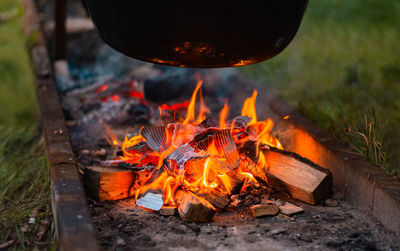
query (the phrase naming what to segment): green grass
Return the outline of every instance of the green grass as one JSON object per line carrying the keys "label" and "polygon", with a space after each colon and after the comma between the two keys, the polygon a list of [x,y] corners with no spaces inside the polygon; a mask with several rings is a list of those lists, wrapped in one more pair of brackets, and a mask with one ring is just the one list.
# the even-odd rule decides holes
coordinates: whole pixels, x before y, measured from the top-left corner
{"label": "green grass", "polygon": [[[54,238],[53,224],[51,218],[48,170],[44,156],[43,145],[39,127],[38,110],[36,102],[34,80],[26,48],[27,38],[24,37],[22,30],[22,10],[19,0],[0,0],[0,216],[0,245],[9,240],[17,240],[10,248],[20,250],[20,249],[51,248],[50,244]],[[37,236],[40,227],[44,227],[48,222],[49,226],[45,235],[40,240]],[[31,217],[35,218],[35,224],[28,223]]]}
{"label": "green grass", "polygon": [[311,0],[307,9],[299,32],[294,40],[281,54],[270,60],[263,63],[241,68],[244,72],[253,78],[264,82],[273,89],[277,90],[282,97],[306,116],[323,128],[336,135],[359,152],[368,157],[370,161],[396,175],[400,175],[400,105],[400,30],[397,26],[400,22],[400,2],[396,0],[355,0],[351,1],[341,0],[331,0],[327,1]]}

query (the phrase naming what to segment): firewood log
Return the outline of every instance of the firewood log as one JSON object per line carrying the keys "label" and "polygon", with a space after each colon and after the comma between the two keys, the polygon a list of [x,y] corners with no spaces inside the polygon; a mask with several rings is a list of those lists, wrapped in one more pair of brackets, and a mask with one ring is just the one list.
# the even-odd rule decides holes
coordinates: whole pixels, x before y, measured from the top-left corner
{"label": "firewood log", "polygon": [[262,153],[265,157],[265,162],[264,166],[253,164],[248,167],[253,175],[263,180],[271,187],[279,191],[288,193],[291,197],[313,205],[318,203],[322,200],[330,196],[332,189],[332,177],[329,170],[323,168],[314,163],[309,160],[302,157],[295,153],[270,147],[269,149],[261,149]]}
{"label": "firewood log", "polygon": [[115,200],[126,198],[134,195],[134,190],[144,183],[145,176],[148,176],[148,172],[145,171],[141,172],[135,172],[121,168],[113,167],[91,166],[84,169],[83,179],[86,191],[88,196],[98,201]]}
{"label": "firewood log", "polygon": [[180,216],[184,221],[189,222],[211,222],[213,217],[215,213],[215,209],[210,202],[205,199],[198,196],[191,192],[184,191],[182,190],[178,190],[175,196],[175,201],[178,205],[178,211]]}
{"label": "firewood log", "polygon": [[215,208],[222,209],[226,207],[229,204],[230,200],[227,195],[215,189],[202,194],[198,193],[194,193],[197,195],[205,199],[212,204]]}

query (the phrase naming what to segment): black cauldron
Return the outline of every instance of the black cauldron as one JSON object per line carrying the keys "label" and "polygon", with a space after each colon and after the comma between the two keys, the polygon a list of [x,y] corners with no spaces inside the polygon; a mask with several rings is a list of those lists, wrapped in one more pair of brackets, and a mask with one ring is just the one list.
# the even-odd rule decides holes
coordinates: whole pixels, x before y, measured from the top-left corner
{"label": "black cauldron", "polygon": [[103,40],[112,47],[130,57],[150,62],[183,67],[225,67],[246,65],[256,63],[271,58],[279,53],[290,43],[297,31],[307,4],[309,0],[274,0],[252,1],[226,1],[222,0],[206,1],[187,1],[183,2],[171,1],[100,0],[86,0],[89,13]]}

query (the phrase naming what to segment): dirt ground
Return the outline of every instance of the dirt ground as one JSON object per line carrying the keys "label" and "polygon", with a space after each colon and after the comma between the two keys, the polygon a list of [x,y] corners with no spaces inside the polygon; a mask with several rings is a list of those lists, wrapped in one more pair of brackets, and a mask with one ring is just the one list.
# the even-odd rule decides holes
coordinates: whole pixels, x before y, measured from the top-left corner
{"label": "dirt ground", "polygon": [[215,215],[212,223],[197,224],[184,222],[177,216],[163,216],[156,212],[151,212],[135,207],[133,198],[118,201],[108,202],[103,204],[91,203],[91,212],[97,235],[102,249],[107,250],[399,250],[400,242],[393,233],[385,229],[381,224],[357,211],[344,201],[340,201],[337,207],[319,206],[312,206],[301,203],[295,203],[305,209],[304,213],[289,217],[281,214],[272,217],[254,218],[248,210],[229,210]]}

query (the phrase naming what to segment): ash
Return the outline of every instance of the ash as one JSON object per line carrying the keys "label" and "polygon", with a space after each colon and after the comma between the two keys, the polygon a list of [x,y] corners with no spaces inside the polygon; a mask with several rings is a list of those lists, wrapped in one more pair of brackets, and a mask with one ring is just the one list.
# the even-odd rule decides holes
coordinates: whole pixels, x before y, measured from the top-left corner
{"label": "ash", "polygon": [[134,199],[119,200],[102,204],[91,203],[91,212],[101,246],[105,250],[235,250],[398,250],[399,246],[393,233],[387,231],[381,225],[359,213],[344,201],[340,201],[338,207],[318,206],[312,206],[301,203],[295,203],[305,209],[305,213],[289,217],[280,214],[276,216],[263,218],[254,218],[248,209],[230,208],[222,213],[217,213],[214,217],[214,223],[205,224],[185,223],[176,216],[163,216],[156,212],[150,212],[134,207]]}

